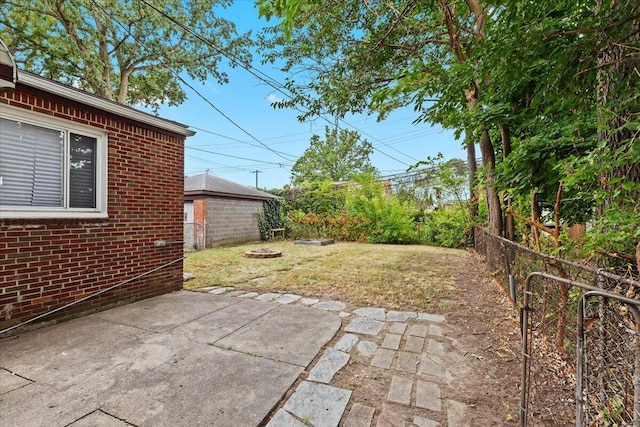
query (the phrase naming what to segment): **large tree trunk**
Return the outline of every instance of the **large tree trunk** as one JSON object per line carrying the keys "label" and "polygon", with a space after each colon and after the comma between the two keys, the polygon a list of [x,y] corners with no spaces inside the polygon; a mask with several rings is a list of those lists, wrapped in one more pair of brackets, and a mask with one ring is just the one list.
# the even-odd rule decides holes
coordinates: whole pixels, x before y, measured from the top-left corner
{"label": "large tree trunk", "polygon": [[502,237],[503,231],[502,210],[499,196],[494,183],[495,157],[495,153],[488,130],[483,127],[480,140],[480,148],[482,156],[485,178],[485,190],[488,213],[488,228],[491,233]]}
{"label": "large tree trunk", "polygon": [[470,200],[469,211],[471,220],[475,222],[477,218],[478,212],[478,199],[475,190],[475,176],[477,171],[476,152],[474,143],[468,140],[467,145],[467,153],[468,175],[469,194]]}
{"label": "large tree trunk", "polygon": [[[640,20],[636,18],[628,21],[620,27],[615,27],[609,32],[605,31],[601,35],[601,44],[598,57],[597,89],[598,101],[598,120],[599,124],[598,139],[605,142],[605,149],[613,153],[622,153],[629,150],[637,132],[627,126],[638,113],[638,102],[631,99],[640,91],[640,62],[631,45],[637,45],[640,38]],[[629,209],[637,202],[638,194],[635,188],[630,190],[623,188],[624,182],[640,183],[640,163],[633,162],[614,166],[611,170],[602,174],[599,180],[603,188],[612,196],[597,208],[600,215],[608,209]],[[634,15],[640,7],[636,6],[636,10],[625,10],[624,15],[620,9],[622,4],[614,2],[604,5],[599,0],[597,12],[603,22],[611,22],[616,17]]]}
{"label": "large tree trunk", "polygon": [[[502,141],[503,161],[510,155],[511,151],[511,133],[509,127],[503,124],[499,125],[501,136]],[[512,241],[515,240],[515,224],[514,217],[507,211],[505,218],[505,223],[504,228],[505,238]],[[506,205],[508,211],[511,205],[511,201],[509,196],[507,196],[504,201],[505,207]]]}

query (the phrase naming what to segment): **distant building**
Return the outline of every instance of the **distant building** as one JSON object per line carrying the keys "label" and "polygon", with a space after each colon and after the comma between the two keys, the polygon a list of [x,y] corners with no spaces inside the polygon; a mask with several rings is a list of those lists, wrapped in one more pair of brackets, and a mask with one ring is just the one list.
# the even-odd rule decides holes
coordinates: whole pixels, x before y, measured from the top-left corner
{"label": "distant building", "polygon": [[258,225],[258,214],[263,213],[263,201],[277,199],[277,196],[248,187],[208,174],[202,174],[185,178],[184,189],[184,199],[185,245],[186,249],[240,244],[253,241],[259,241],[261,237]]}

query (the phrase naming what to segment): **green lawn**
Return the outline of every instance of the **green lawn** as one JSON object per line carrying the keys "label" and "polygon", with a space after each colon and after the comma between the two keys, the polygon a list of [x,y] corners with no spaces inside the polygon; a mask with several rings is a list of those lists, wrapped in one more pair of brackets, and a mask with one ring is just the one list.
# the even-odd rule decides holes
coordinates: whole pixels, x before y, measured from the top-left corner
{"label": "green lawn", "polygon": [[[469,256],[465,251],[417,245],[380,245],[356,243],[338,243],[326,246],[295,245],[291,240],[224,248],[216,248],[187,254],[183,271],[195,274],[196,278],[185,283],[185,289],[195,289],[208,286],[228,286],[249,291],[295,293],[304,296],[339,300],[363,306],[380,306],[388,309],[411,310],[427,310],[431,312],[444,312],[447,308],[447,299],[454,296],[457,271],[464,266],[464,259]],[[282,250],[282,258],[258,259],[243,257],[245,251],[260,248]]]}

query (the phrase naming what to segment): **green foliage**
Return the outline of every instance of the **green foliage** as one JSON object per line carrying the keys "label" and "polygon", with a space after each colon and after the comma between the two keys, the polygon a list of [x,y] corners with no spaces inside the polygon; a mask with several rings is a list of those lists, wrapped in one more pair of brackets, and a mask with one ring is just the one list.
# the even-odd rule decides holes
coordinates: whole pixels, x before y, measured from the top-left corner
{"label": "green foliage", "polygon": [[[231,66],[251,62],[249,34],[237,36],[234,23],[216,16],[215,11],[231,4],[229,0],[206,0],[185,2],[181,0],[125,1],[43,0],[7,0],[0,3],[0,36],[7,44],[21,68],[80,88],[108,99],[127,104],[143,104],[156,109],[162,104],[177,105],[187,99],[177,75],[183,73],[194,79],[205,81],[212,76],[220,85],[228,81],[227,74],[219,69],[225,53],[232,59]],[[191,29],[198,33],[198,38],[190,33]]]}
{"label": "green foliage", "polygon": [[277,228],[283,228],[284,225],[282,216],[280,199],[272,199],[263,201],[263,213],[258,213],[258,226],[262,240],[268,240],[269,236],[269,230]]}
{"label": "green foliage", "polygon": [[416,210],[414,206],[408,202],[402,202],[396,197],[386,193],[383,184],[376,181],[370,176],[363,175],[357,178],[357,185],[350,188],[346,198],[346,209],[351,215],[362,219],[360,226],[367,235],[371,243],[417,243],[417,236],[414,221]]}
{"label": "green foliage", "polygon": [[[303,106],[307,114],[328,113],[340,117],[348,113],[373,112],[383,117],[399,106],[414,105],[417,122],[428,121],[452,129],[469,144],[483,141],[484,185],[491,203],[491,225],[504,213],[496,209],[495,193],[508,197],[524,216],[533,207],[544,214],[553,208],[558,190],[562,186],[561,223],[566,224],[594,222],[587,244],[594,253],[604,250],[633,254],[640,227],[640,79],[638,73],[640,3],[632,0],[571,1],[498,0],[490,4],[478,1],[392,3],[345,0],[330,2],[291,0],[259,0],[260,10],[266,16],[283,18],[283,22],[266,31],[261,40],[267,62],[283,61],[283,68],[305,78],[286,82],[294,96],[279,106]],[[408,192],[401,197],[410,200]]]}
{"label": "green foliage", "polygon": [[305,183],[300,186],[289,189],[285,194],[284,211],[300,211],[304,213],[327,214],[335,214],[339,212],[343,209],[345,201],[345,194],[346,184],[340,184],[330,181],[313,181],[315,182]]}
{"label": "green foliage", "polygon": [[468,247],[473,245],[473,224],[470,219],[469,214],[469,209],[467,203],[459,203],[453,205],[440,208],[425,215],[424,219],[424,223],[421,228],[420,235],[421,242],[431,245],[453,248]]}
{"label": "green foliage", "polygon": [[317,135],[313,135],[310,142],[310,146],[292,167],[292,183],[297,184],[321,181],[331,181],[335,182],[348,181],[358,173],[373,173],[375,169],[370,163],[369,157],[373,150],[372,145],[366,140],[360,141],[358,132],[343,129],[339,130],[326,127],[324,141]]}

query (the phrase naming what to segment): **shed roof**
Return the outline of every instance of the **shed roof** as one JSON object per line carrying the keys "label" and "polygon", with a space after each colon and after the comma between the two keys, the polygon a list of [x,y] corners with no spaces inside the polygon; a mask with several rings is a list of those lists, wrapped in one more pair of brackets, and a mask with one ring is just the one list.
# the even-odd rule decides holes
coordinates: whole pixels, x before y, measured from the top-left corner
{"label": "shed roof", "polygon": [[226,180],[206,173],[201,174],[185,178],[184,187],[185,197],[192,196],[212,196],[233,198],[255,200],[267,200],[279,198],[277,196],[249,187]]}

